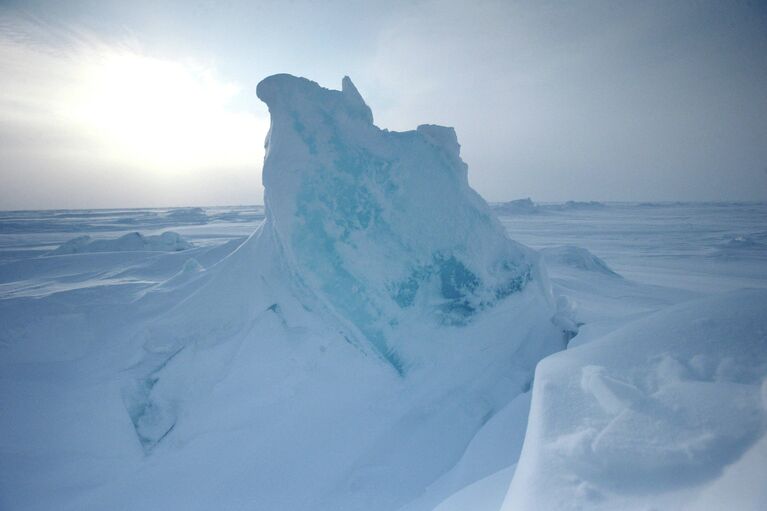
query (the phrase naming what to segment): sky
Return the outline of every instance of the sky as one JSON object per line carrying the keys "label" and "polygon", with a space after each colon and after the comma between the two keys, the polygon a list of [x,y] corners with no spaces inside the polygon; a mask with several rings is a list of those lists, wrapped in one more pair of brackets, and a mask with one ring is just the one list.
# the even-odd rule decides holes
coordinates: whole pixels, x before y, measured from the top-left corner
{"label": "sky", "polygon": [[308,77],[326,87],[339,89],[343,75],[349,75],[372,108],[377,126],[403,132],[425,123],[453,126],[457,132],[472,186],[491,202],[530,197],[537,201],[591,200],[610,201],[767,200],[767,4],[763,2],[570,1],[292,1],[0,0],[0,209],[92,208],[261,204],[263,143],[269,124],[267,108],[255,96],[256,85],[263,77],[282,72]]}

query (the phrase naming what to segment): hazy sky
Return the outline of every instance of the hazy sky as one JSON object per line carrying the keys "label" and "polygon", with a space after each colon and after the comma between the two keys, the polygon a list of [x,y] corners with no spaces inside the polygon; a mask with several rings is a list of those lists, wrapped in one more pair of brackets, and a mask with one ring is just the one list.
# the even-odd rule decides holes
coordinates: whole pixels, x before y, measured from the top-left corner
{"label": "hazy sky", "polygon": [[381,2],[72,0],[0,1],[0,209],[250,204],[262,202],[261,166],[269,113],[255,95],[256,84],[264,77],[281,71],[303,76],[335,89],[347,73],[367,100],[380,127],[405,131],[425,122],[455,126],[472,184],[487,200],[498,201],[530,196],[535,200],[767,200],[767,7],[765,2],[662,2],[438,1]]}

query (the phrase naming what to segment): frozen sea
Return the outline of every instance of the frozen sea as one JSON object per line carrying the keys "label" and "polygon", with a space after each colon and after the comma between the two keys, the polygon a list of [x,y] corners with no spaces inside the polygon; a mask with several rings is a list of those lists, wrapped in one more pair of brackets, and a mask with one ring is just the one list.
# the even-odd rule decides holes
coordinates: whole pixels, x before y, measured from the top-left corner
{"label": "frozen sea", "polygon": [[[723,291],[747,287],[767,287],[767,203],[541,203],[534,213],[498,214],[511,238],[537,249],[569,245],[585,248],[603,260],[617,273],[633,281],[702,293]],[[89,210],[3,211],[0,215],[0,300],[26,294],[41,295],[63,289],[121,284],[145,286],[162,281],[180,269],[185,259],[235,240],[243,240],[254,231],[264,217],[263,206],[238,206],[232,207]],[[79,236],[112,239],[131,232],[153,235],[170,230],[178,233],[197,247],[183,254],[140,252],[111,259],[102,255],[98,272],[85,263],[58,269],[42,256],[67,241]],[[126,275],[117,282],[111,276],[124,270],[124,265],[145,265],[159,258],[168,260],[154,274]],[[79,254],[81,260],[93,259],[93,254]],[[212,265],[218,256],[207,259]]]}
{"label": "frozen sea", "polygon": [[[87,405],[88,396],[100,397],[88,386],[120,365],[108,358],[85,360],[95,347],[107,345],[110,330],[126,327],[123,311],[132,307],[145,291],[158,289],[173,301],[173,283],[197,271],[212,267],[239,247],[265,218],[262,206],[203,208],[27,211],[0,212],[0,458],[0,509],[49,509],[58,502],[76,503],[64,507],[76,510],[79,497],[117,478],[130,476],[112,463],[127,456],[122,448],[87,436],[88,429],[108,431],[126,413],[121,403],[95,413]],[[648,316],[697,299],[746,288],[767,288],[767,203],[544,203],[529,211],[510,214],[496,209],[510,237],[542,252],[556,294],[567,296],[566,305],[581,331],[571,342],[571,347],[583,345]],[[460,509],[450,505],[471,494],[471,479],[461,479],[449,473],[403,509]],[[473,500],[475,509],[499,509],[514,470],[511,465],[478,482],[484,505]],[[146,301],[129,316],[132,320],[153,315],[153,301]],[[160,234],[177,232],[188,246],[162,244]],[[79,422],[87,415],[88,427],[82,428]],[[82,375],[84,366],[94,373]],[[79,242],[61,247],[77,237]]]}

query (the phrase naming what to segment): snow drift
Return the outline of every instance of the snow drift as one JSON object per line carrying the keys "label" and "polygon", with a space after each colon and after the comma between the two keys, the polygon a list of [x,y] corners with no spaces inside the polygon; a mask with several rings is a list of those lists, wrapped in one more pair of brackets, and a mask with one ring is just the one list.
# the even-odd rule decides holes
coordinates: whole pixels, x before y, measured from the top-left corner
{"label": "snow drift", "polygon": [[760,440],[767,424],[767,316],[765,312],[767,293],[763,290],[744,290],[677,305],[632,323],[596,341],[546,358],[537,368],[528,428],[522,454],[503,509],[510,511],[549,509],[697,510],[734,508],[748,510],[763,509],[765,493],[763,483],[750,476],[738,483],[730,474],[757,471],[764,475],[765,443]]}

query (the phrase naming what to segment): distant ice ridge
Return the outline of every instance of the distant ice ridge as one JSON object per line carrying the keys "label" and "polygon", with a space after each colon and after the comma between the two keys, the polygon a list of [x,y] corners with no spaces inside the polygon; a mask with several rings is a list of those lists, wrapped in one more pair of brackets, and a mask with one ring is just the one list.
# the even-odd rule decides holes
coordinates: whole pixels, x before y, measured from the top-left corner
{"label": "distant ice ridge", "polygon": [[538,213],[540,210],[539,205],[533,202],[531,198],[528,198],[512,200],[510,201],[493,205],[493,209],[502,214],[508,214],[512,215],[521,214],[531,214]]}
{"label": "distant ice ridge", "polygon": [[562,203],[539,204],[529,198],[518,199],[505,202],[492,204],[492,209],[502,215],[522,215],[561,211],[559,212],[601,210],[608,206],[598,201],[569,201]]}
{"label": "distant ice ridge", "polygon": [[81,236],[68,241],[46,255],[60,255],[93,252],[149,251],[180,251],[189,249],[193,246],[176,232],[168,231],[158,235],[145,236],[138,232],[131,233],[112,239],[93,239],[87,235]]}
{"label": "distant ice ridge", "polygon": [[568,201],[563,204],[559,205],[555,205],[549,206],[554,209],[571,210],[587,210],[602,209],[606,207],[606,205],[600,202],[596,201]]}
{"label": "distant ice ridge", "polygon": [[202,208],[196,207],[186,207],[184,208],[176,208],[171,210],[165,215],[165,219],[180,223],[206,223],[208,220],[208,216]]}

